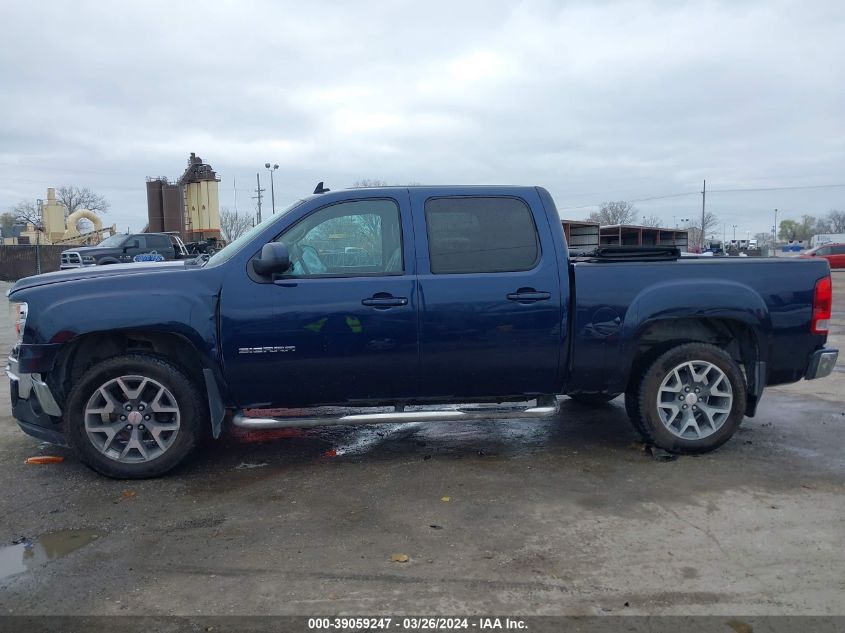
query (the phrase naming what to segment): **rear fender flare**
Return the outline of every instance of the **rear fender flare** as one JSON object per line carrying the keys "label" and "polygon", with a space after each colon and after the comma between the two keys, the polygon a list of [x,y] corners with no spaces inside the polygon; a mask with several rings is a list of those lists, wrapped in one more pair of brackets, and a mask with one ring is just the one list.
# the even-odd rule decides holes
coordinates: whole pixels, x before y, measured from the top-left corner
{"label": "rear fender flare", "polygon": [[621,332],[616,356],[621,361],[608,368],[608,390],[623,390],[627,384],[639,343],[645,331],[657,321],[681,319],[717,319],[734,321],[748,327],[753,332],[757,346],[758,362],[766,363],[769,358],[773,331],[770,313],[763,298],[749,286],[740,283],[718,279],[697,279],[682,281],[669,281],[653,285],[645,289],[634,298],[626,313]]}

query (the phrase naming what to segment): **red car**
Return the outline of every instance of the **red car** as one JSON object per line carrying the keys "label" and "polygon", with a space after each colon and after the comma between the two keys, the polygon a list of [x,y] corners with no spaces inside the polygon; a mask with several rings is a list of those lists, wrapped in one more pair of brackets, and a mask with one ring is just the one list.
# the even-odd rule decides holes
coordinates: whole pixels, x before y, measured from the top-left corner
{"label": "red car", "polygon": [[831,269],[840,268],[845,268],[845,244],[826,244],[809,250],[800,256],[803,258],[824,258],[828,260]]}

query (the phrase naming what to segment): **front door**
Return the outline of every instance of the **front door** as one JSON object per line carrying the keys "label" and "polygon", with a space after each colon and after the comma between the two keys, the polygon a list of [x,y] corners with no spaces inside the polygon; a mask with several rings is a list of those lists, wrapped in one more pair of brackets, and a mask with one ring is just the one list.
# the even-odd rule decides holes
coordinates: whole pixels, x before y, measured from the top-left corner
{"label": "front door", "polygon": [[374,198],[362,193],[362,199],[334,203],[309,213],[275,239],[286,244],[291,254],[292,268],[286,273],[264,283],[249,278],[242,282],[249,286],[231,288],[232,278],[224,286],[221,306],[225,371],[235,402],[241,406],[317,406],[400,401],[412,395],[418,367],[417,332],[413,240],[403,236],[412,235],[407,196]]}
{"label": "front door", "polygon": [[412,201],[418,242],[420,305],[421,388],[429,397],[459,400],[557,393],[560,389],[559,360],[565,337],[561,291],[558,265],[547,222],[539,198],[530,191],[531,199],[497,195],[427,197],[419,191]]}

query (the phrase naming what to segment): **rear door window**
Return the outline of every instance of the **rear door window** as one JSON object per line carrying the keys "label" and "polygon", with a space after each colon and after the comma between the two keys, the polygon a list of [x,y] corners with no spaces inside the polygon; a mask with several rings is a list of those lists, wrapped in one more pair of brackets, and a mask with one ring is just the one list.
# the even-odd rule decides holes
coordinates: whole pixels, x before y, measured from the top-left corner
{"label": "rear door window", "polygon": [[539,238],[530,208],[523,200],[511,197],[454,197],[450,198],[432,198],[426,201],[425,210],[431,271],[435,274],[486,273],[525,271],[534,268],[539,260],[540,252]]}
{"label": "rear door window", "polygon": [[165,250],[171,247],[170,237],[163,235],[147,235],[146,240],[147,248],[149,248],[161,250]]}

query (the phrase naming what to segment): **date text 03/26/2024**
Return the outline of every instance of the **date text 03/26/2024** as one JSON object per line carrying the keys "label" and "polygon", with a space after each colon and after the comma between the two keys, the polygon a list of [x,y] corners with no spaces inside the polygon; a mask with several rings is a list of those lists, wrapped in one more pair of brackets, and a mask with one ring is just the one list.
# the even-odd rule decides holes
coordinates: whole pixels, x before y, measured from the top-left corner
{"label": "date text 03/26/2024", "polygon": [[403,630],[429,630],[433,631],[442,630],[527,630],[527,625],[525,621],[517,618],[499,617],[477,617],[473,618],[459,617],[405,617],[401,618],[383,617],[335,617],[331,618],[308,618],[308,630],[358,630],[362,629]]}

